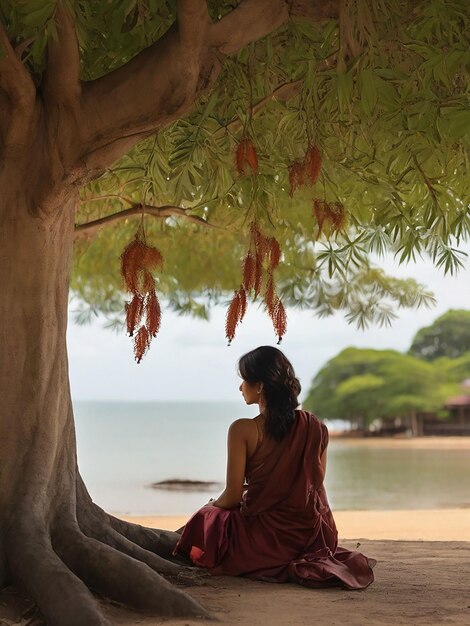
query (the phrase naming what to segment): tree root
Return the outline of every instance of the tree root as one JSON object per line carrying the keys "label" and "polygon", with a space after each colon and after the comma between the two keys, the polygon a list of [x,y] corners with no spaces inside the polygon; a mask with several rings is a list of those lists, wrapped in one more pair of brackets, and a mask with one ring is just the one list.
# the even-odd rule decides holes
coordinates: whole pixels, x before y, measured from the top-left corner
{"label": "tree root", "polygon": [[168,580],[174,583],[184,585],[201,585],[208,575],[206,571],[199,568],[192,567],[189,561],[181,561],[179,564],[176,556],[174,561],[170,561],[137,545],[116,531],[110,525],[107,528],[102,525],[80,525],[81,529],[85,535],[91,538],[96,539],[109,546],[135,559],[144,563],[157,573],[163,575]]}
{"label": "tree root", "polygon": [[77,515],[80,526],[93,521],[95,525],[111,528],[125,538],[144,549],[171,561],[173,557],[172,552],[179,538],[178,534],[174,532],[148,528],[129,522],[124,521],[109,514],[93,502],[79,474],[77,474],[77,497],[80,505],[77,509]]}
{"label": "tree root", "polygon": [[136,609],[171,616],[211,617],[206,610],[190,597],[170,584],[145,563],[120,552],[97,540],[83,535],[78,527],[73,528],[61,526],[61,532],[56,540],[54,547],[65,563],[91,588],[108,598]]}
{"label": "tree root", "polygon": [[23,588],[39,607],[46,618],[48,626],[112,626],[101,613],[97,602],[85,584],[68,568],[54,551],[45,529],[33,527],[29,529],[19,529],[11,533],[6,550],[8,566],[12,577],[15,583]]}
{"label": "tree root", "polygon": [[166,559],[173,559],[173,550],[177,542],[180,538],[179,534],[173,531],[169,531],[157,529],[152,529],[119,519],[109,514],[106,514],[109,524],[120,534],[145,549],[156,553]]}
{"label": "tree root", "polygon": [[80,499],[80,506],[77,512],[77,517],[80,527],[85,534],[96,539],[148,564],[154,570],[175,582],[182,584],[199,585],[210,576],[206,571],[192,566],[190,561],[181,557],[173,555],[173,550],[181,535],[177,532],[149,528],[119,519],[109,514],[93,502],[81,478],[76,483]]}
{"label": "tree root", "polygon": [[94,515],[87,517],[86,509],[80,513],[81,528],[71,511],[66,511],[53,518],[51,527],[47,528],[46,523],[24,514],[15,518],[4,537],[5,543],[6,570],[13,583],[20,587],[35,601],[49,626],[111,626],[102,613],[98,603],[90,589],[108,599],[137,610],[165,617],[199,617],[210,618],[210,614],[192,598],[163,578],[158,572],[163,573],[179,583],[194,584],[196,576],[190,569],[175,564],[135,544],[112,528],[104,519]]}
{"label": "tree root", "polygon": [[169,561],[155,553],[143,548],[125,537],[112,528],[109,524],[103,523],[103,519],[96,515],[91,514],[84,517],[79,516],[79,525],[84,534],[89,537],[98,540],[103,543],[146,564],[158,573],[170,577],[176,577],[184,571],[182,567]]}

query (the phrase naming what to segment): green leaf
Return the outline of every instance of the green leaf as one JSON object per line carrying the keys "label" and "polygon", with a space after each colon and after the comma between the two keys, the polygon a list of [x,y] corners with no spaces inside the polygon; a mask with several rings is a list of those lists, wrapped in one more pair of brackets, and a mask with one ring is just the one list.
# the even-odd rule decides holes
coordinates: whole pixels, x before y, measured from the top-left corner
{"label": "green leaf", "polygon": [[464,109],[442,108],[436,122],[437,127],[441,136],[447,138],[454,140],[459,140],[467,138],[470,138],[470,109]]}
{"label": "green leaf", "polygon": [[365,70],[360,73],[358,82],[362,109],[367,116],[371,116],[375,109],[377,103],[378,97],[374,76],[374,72],[371,70]]}
{"label": "green leaf", "polygon": [[338,73],[336,81],[337,85],[338,103],[340,112],[344,115],[349,109],[351,105],[353,85],[352,71],[342,73]]}

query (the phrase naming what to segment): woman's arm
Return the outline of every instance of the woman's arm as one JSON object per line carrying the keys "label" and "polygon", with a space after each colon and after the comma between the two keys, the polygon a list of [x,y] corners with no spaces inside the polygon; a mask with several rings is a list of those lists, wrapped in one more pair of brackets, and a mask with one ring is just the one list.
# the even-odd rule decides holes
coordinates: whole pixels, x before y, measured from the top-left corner
{"label": "woman's arm", "polygon": [[323,472],[323,477],[325,477],[326,473],[327,454],[327,450],[326,447],[322,454],[320,460],[321,467]]}
{"label": "woman's arm", "polygon": [[210,504],[226,509],[237,507],[241,500],[245,475],[247,452],[247,443],[252,428],[251,419],[238,419],[230,427],[228,432],[227,449],[228,447],[227,461],[226,487],[220,496]]}

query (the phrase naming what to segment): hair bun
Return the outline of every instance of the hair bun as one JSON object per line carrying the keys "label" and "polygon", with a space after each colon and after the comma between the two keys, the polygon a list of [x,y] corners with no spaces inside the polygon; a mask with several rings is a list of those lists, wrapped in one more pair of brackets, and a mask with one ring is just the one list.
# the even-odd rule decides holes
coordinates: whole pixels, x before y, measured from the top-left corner
{"label": "hair bun", "polygon": [[293,376],[288,376],[285,381],[285,386],[290,390],[292,394],[296,395],[296,396],[300,394],[301,389],[301,385],[299,380],[297,377]]}

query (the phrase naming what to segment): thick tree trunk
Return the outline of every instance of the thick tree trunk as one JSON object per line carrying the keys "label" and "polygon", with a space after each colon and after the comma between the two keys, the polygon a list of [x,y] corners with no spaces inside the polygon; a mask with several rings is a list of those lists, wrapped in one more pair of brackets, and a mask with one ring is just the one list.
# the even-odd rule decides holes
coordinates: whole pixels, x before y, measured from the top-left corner
{"label": "thick tree trunk", "polygon": [[200,616],[208,614],[196,602],[165,580],[160,574],[176,579],[193,576],[190,571],[158,555],[169,556],[174,539],[170,534],[126,524],[107,515],[92,502],[78,474],[73,414],[69,387],[66,342],[68,286],[71,263],[76,192],[55,186],[53,193],[38,209],[33,182],[21,158],[15,163],[10,159],[0,172],[0,189],[4,192],[0,201],[0,587],[12,583],[21,587],[37,602],[49,625],[90,626],[106,623],[90,590],[138,609],[162,615]]}

